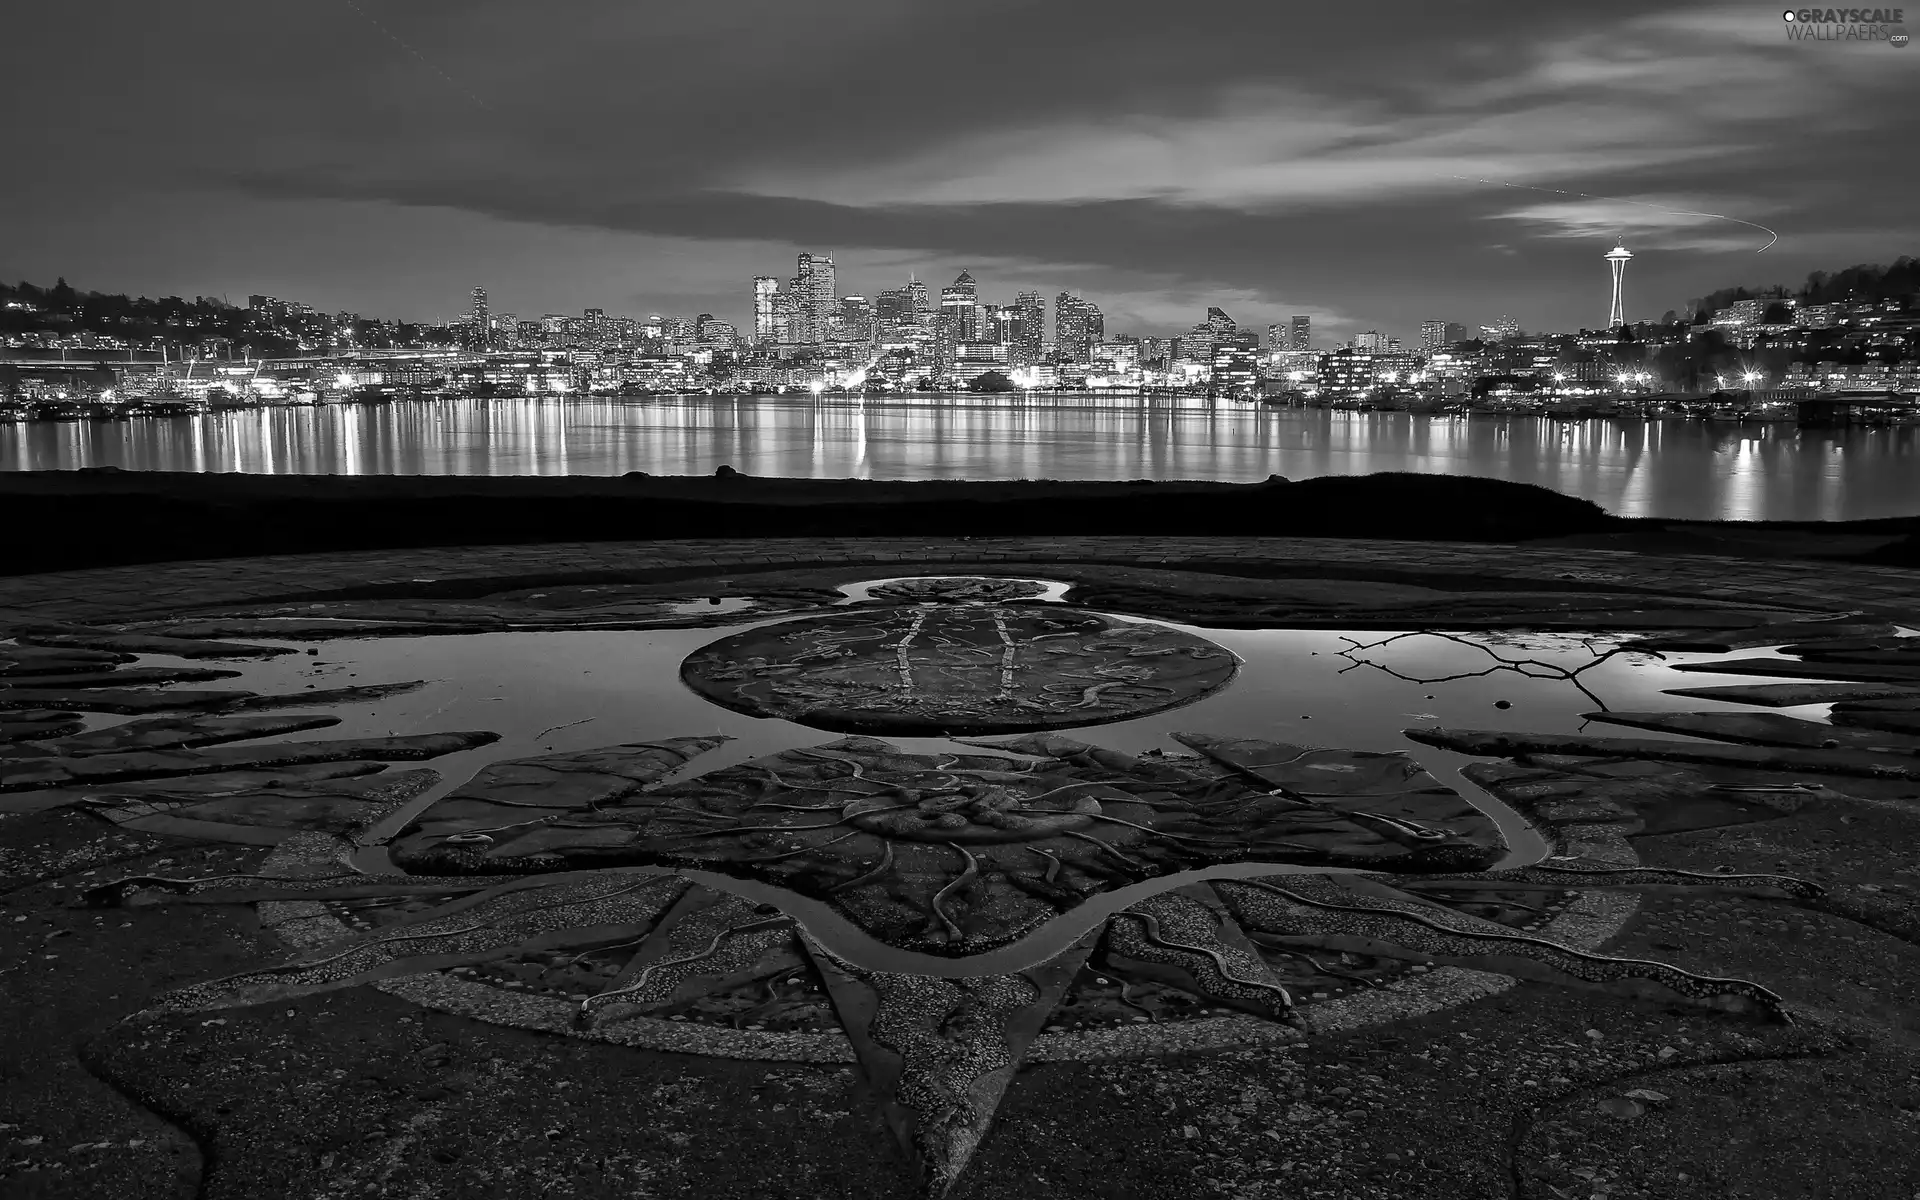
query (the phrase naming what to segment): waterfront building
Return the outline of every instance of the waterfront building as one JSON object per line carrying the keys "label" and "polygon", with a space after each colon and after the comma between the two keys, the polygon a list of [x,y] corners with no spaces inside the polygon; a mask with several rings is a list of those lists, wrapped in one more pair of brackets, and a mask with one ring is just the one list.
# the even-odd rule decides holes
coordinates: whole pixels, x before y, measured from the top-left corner
{"label": "waterfront building", "polygon": [[1346,347],[1322,356],[1318,373],[1318,387],[1320,395],[1336,400],[1355,400],[1369,393],[1374,385],[1373,355],[1367,351]]}
{"label": "waterfront building", "polygon": [[1090,357],[1094,366],[1108,375],[1125,375],[1135,373],[1140,369],[1140,347],[1137,341],[1129,340],[1104,341],[1093,347]]}
{"label": "waterfront building", "polygon": [[1311,349],[1311,320],[1309,315],[1293,315],[1290,320],[1291,330],[1291,349],[1295,351],[1307,351]]}
{"label": "waterfront building", "polygon": [[1416,354],[1391,347],[1372,355],[1373,376],[1376,383],[1402,384],[1412,381],[1413,376],[1419,373],[1420,359]]}
{"label": "waterfront building", "polygon": [[1247,398],[1256,394],[1259,383],[1259,358],[1256,337],[1250,332],[1229,331],[1217,334],[1211,348],[1209,387],[1209,395]]}
{"label": "waterfront building", "polygon": [[959,344],[953,365],[949,373],[954,378],[964,383],[970,383],[980,375],[996,371],[1006,375],[1011,370],[1010,346],[991,342],[967,341]]}

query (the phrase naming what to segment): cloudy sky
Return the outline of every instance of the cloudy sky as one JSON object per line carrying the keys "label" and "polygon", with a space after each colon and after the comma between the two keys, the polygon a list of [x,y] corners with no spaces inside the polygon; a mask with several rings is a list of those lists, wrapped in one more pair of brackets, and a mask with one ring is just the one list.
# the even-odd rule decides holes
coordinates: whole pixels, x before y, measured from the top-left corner
{"label": "cloudy sky", "polygon": [[151,294],[269,294],[380,316],[440,318],[458,313],[475,282],[490,288],[496,312],[711,313],[746,321],[753,274],[791,275],[798,250],[834,252],[844,292],[873,293],[917,273],[937,286],[969,267],[991,301],[1028,286],[1079,291],[1104,307],[1110,332],[1175,332],[1218,303],[1247,326],[1309,312],[1328,334],[1373,327],[1408,335],[1428,316],[1480,323],[1510,313],[1527,329],[1600,325],[1606,314],[1606,251],[1619,233],[1638,256],[1629,270],[1629,316],[1651,317],[1721,285],[1799,281],[1809,271],[1920,253],[1920,48],[1787,40],[1779,5],[1465,0],[1348,4],[1223,0],[1197,6],[1117,0],[93,0],[58,0],[12,17],[0,59],[8,84],[8,182],[0,190],[0,277]]}

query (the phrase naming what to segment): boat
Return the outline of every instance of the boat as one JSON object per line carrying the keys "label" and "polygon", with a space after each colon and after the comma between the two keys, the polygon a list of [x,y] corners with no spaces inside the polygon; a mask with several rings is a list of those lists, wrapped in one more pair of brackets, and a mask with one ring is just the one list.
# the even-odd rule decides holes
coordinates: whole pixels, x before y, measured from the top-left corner
{"label": "boat", "polygon": [[183,395],[160,395],[139,400],[129,405],[128,410],[131,415],[153,416],[172,416],[195,415],[206,412],[207,407],[204,399]]}
{"label": "boat", "polygon": [[28,408],[28,416],[31,420],[54,421],[81,420],[86,416],[85,407],[81,402],[72,400],[53,400],[33,403]]}

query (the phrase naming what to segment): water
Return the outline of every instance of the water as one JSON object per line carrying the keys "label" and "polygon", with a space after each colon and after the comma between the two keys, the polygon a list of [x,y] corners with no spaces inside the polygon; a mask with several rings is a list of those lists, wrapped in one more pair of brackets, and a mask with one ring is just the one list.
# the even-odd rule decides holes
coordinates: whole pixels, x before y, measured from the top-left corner
{"label": "water", "polygon": [[[751,619],[724,628],[476,634],[329,641],[314,647],[321,652],[232,665],[243,675],[216,685],[268,693],[426,679],[422,689],[330,710],[343,724],[303,736],[323,739],[485,729],[502,735],[490,745],[432,760],[443,782],[362,837],[369,844],[397,833],[416,814],[490,762],[676,736],[721,733],[735,739],[691,761],[679,778],[700,774],[790,748],[821,745],[840,736],[784,720],[740,714],[694,697],[679,680],[679,664],[689,653],[724,635],[771,622]],[[1410,742],[1401,731],[1423,724],[1566,733],[1584,728],[1583,714],[1597,710],[1751,711],[1743,706],[1665,695],[1661,689],[1753,680],[1673,671],[1674,663],[1710,660],[1714,655],[1616,656],[1579,676],[1589,696],[1568,681],[1503,671],[1441,683],[1417,682],[1486,668],[1488,652],[1430,636],[1411,637],[1363,656],[1377,668],[1340,655],[1355,642],[1378,642],[1391,632],[1203,629],[1168,623],[1233,650],[1243,665],[1231,685],[1188,705],[1123,721],[1058,731],[1069,737],[1126,752],[1186,752],[1167,735],[1185,730],[1359,750],[1405,752],[1486,810],[1500,825],[1517,862],[1538,859],[1543,844],[1518,816],[1457,774],[1475,758]],[[1535,659],[1574,669],[1594,657],[1577,636],[1552,634],[1471,636],[1506,660]],[[893,737],[885,739],[912,753],[980,752],[946,739]],[[1817,716],[1818,707],[1783,711]]]}
{"label": "water", "polygon": [[1573,420],[1273,409],[1233,401],[1060,395],[1030,397],[715,397],[450,400],[226,412],[189,417],[0,424],[0,471],[117,466],[125,469],[293,474],[526,475],[706,475],[724,463],[751,475],[826,478],[915,479],[1206,479],[1236,482],[1394,471],[1472,475],[1532,483],[1593,501],[1617,515],[1702,520],[1844,520],[1920,514],[1920,427],[1802,431],[1789,423],[1745,424],[1607,419]]}
{"label": "water", "polygon": [[[1592,710],[1745,711],[1743,706],[1666,695],[1661,689],[1721,682],[1712,675],[1675,672],[1675,663],[1709,661],[1714,655],[1620,656],[1599,661],[1582,637],[1563,634],[1408,635],[1380,647],[1392,632],[1175,627],[1232,649],[1242,666],[1232,684],[1185,706],[1124,721],[1061,731],[1073,738],[1118,750],[1185,752],[1169,735],[1181,729],[1359,750],[1405,752],[1495,819],[1508,846],[1502,866],[1539,861],[1547,844],[1518,814],[1459,775],[1472,757],[1409,742],[1402,731],[1416,725],[1487,726],[1530,731],[1575,731]],[[356,865],[370,871],[392,870],[383,845],[427,808],[492,761],[716,731],[734,739],[692,761],[672,778],[688,778],[790,748],[825,744],[838,736],[777,718],[759,718],[720,708],[690,695],[677,675],[683,657],[726,633],[777,621],[744,615],[728,628],[475,634],[329,641],[301,654],[237,665],[242,676],[219,685],[278,693],[356,684],[430,680],[417,690],[332,710],[342,724],[306,736],[320,739],[483,729],[502,735],[496,743],[432,761],[442,781],[361,835]],[[1019,971],[1049,959],[1112,913],[1161,890],[1204,879],[1264,876],[1309,868],[1254,862],[1220,865],[1151,880],[1095,898],[994,952],[955,959],[909,952],[878,942],[825,904],[765,883],[697,871],[677,872],[756,902],[777,904],[843,958],[871,969],[960,977]],[[1552,664],[1565,671],[1595,663],[1575,683],[1534,670],[1474,674],[1501,660]],[[982,749],[945,739],[893,737],[886,739],[910,753],[981,753]],[[841,588],[855,599],[882,581],[870,580]],[[126,717],[92,717],[89,728],[121,723]],[[142,656],[143,665],[181,665],[158,656]],[[1824,706],[1805,706],[1798,714],[1817,717]]]}

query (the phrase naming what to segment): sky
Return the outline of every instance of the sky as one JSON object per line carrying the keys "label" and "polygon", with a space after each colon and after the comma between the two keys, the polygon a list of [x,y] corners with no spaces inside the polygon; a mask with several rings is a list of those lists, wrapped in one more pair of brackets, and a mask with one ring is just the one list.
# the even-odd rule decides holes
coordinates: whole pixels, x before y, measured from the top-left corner
{"label": "sky", "polygon": [[1808,272],[1920,253],[1920,47],[1789,39],[1779,5],[1465,0],[1338,4],[1221,0],[1197,7],[1100,0],[63,0],[12,14],[0,59],[9,91],[6,183],[0,187],[0,278],[151,295],[271,295],[380,317],[447,319],[483,284],[496,312],[712,313],[750,328],[751,277],[791,275],[800,250],[833,253],[844,293],[873,294],[916,274],[936,289],[967,268],[991,303],[1027,288],[1077,292],[1103,307],[1108,333],[1178,333],[1218,304],[1248,328],[1308,313],[1328,336],[1372,328],[1410,337],[1424,318],[1566,330],[1605,324],[1609,282],[1604,252],[1625,239],[1628,319],[1651,319],[1721,286],[1800,282]]}

